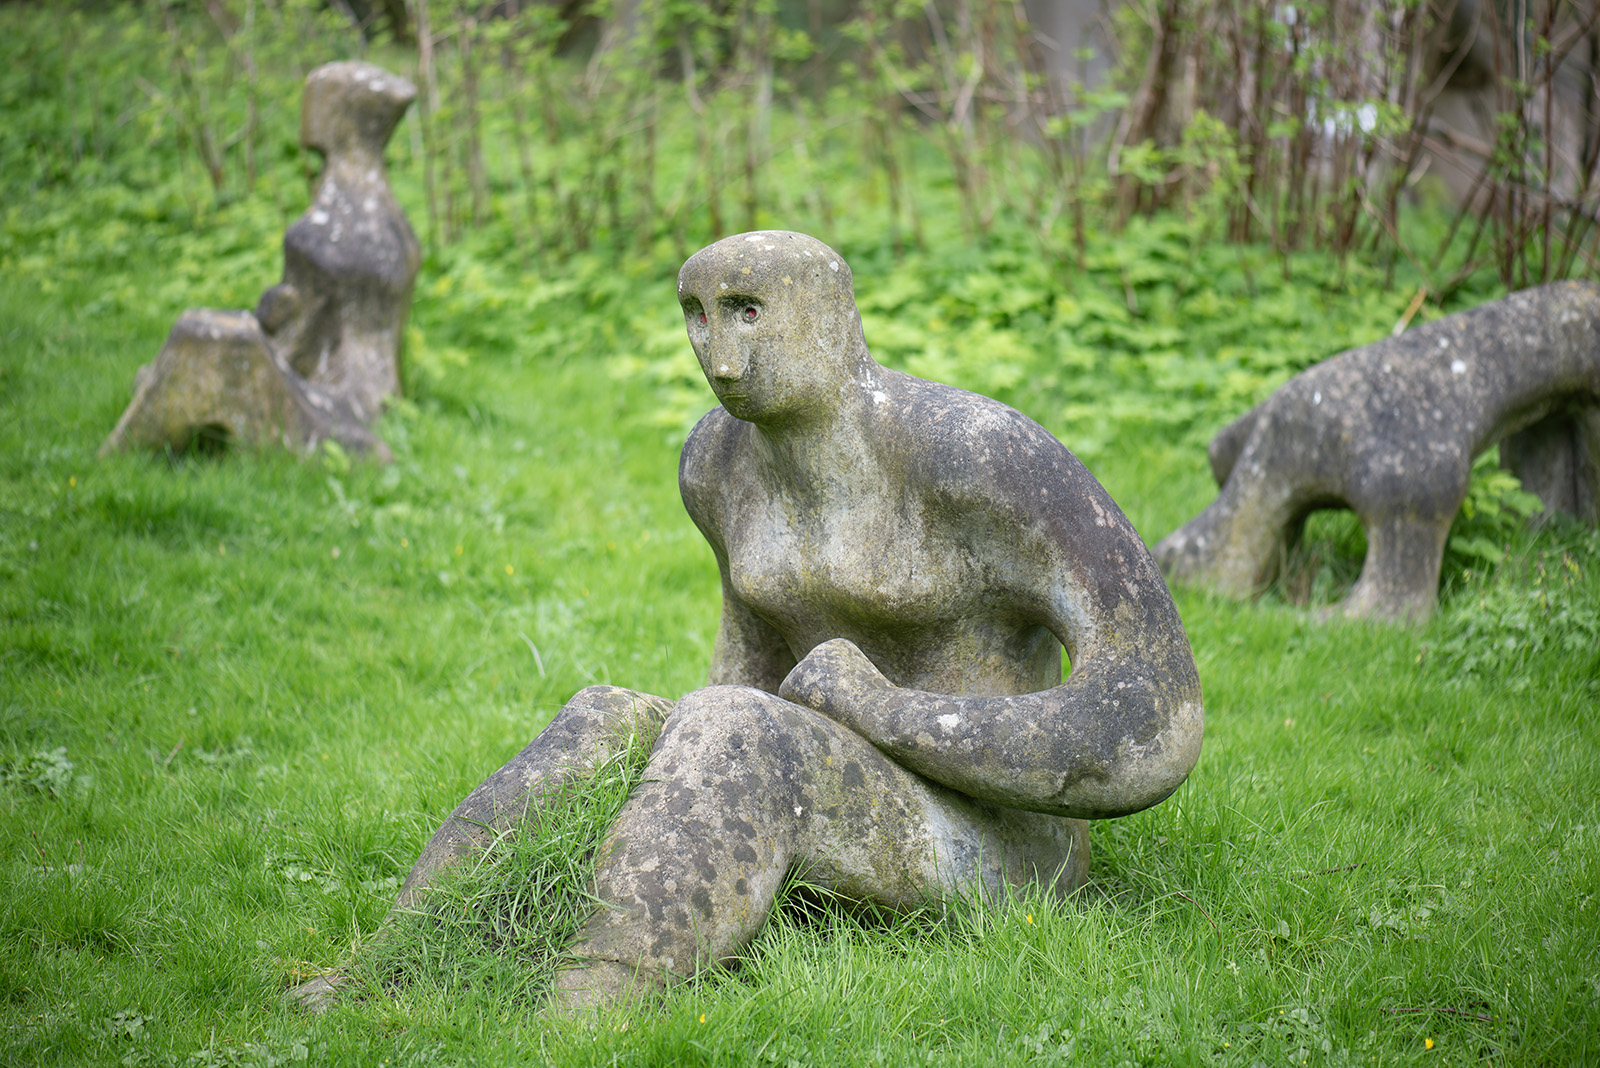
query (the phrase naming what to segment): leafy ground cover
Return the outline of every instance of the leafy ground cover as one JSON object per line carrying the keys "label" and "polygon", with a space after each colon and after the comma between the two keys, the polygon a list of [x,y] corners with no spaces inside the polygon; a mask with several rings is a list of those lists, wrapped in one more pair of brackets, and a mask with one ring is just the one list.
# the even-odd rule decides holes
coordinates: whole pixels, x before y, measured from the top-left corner
{"label": "leafy ground cover", "polygon": [[[407,983],[309,1018],[281,1002],[282,990],[368,946],[411,859],[444,812],[586,684],[608,681],[675,696],[703,680],[718,604],[713,560],[676,501],[676,454],[688,426],[711,402],[683,339],[670,281],[684,248],[531,264],[502,233],[431,252],[418,285],[407,396],[383,420],[397,462],[381,469],[337,457],[94,458],[145,362],[183,306],[247,306],[276,276],[278,235],[304,202],[297,157],[263,171],[258,197],[217,205],[163,168],[156,135],[119,179],[7,180],[0,251],[0,1061],[10,1064],[1098,1064],[1593,1063],[1600,1049],[1600,535],[1568,523],[1528,528],[1516,486],[1486,463],[1453,539],[1439,617],[1415,631],[1316,620],[1309,607],[1336,598],[1359,566],[1360,536],[1345,516],[1319,516],[1283,587],[1248,605],[1176,591],[1207,694],[1207,747],[1190,782],[1156,810],[1096,825],[1092,885],[1066,904],[1031,897],[892,918],[855,913],[797,887],[741,965],[589,1029],[538,1015],[514,929],[445,939],[450,958],[411,954]],[[927,251],[896,258],[880,196],[825,234],[853,263],[869,340],[884,362],[996,395],[1030,413],[1082,455],[1151,542],[1210,499],[1202,446],[1208,434],[1301,366],[1394,328],[1415,289],[1381,290],[1376,270],[1303,257],[1286,278],[1275,257],[1207,241],[1202,221],[1171,215],[1093,237],[1081,271],[1041,260],[1014,226],[979,247],[962,241],[950,185],[928,182]],[[401,133],[394,163],[402,202],[420,202]],[[490,881],[462,893],[495,896],[515,915],[519,884]],[[765,222],[817,230],[800,215]]]}

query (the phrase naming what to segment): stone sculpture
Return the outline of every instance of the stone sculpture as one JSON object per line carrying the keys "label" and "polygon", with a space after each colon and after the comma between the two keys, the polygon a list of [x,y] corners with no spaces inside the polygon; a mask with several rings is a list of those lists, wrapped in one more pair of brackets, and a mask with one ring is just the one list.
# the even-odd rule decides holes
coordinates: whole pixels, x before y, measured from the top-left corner
{"label": "stone sculpture", "polygon": [[1340,608],[1345,616],[1416,622],[1433,613],[1445,540],[1468,488],[1472,459],[1499,441],[1505,461],[1549,507],[1600,521],[1600,286],[1568,281],[1531,289],[1328,359],[1296,376],[1217,435],[1207,451],[1221,493],[1203,512],[1156,545],[1155,556],[1170,579],[1209,585],[1233,596],[1250,596],[1272,581],[1310,511],[1341,506],[1356,512],[1369,546],[1360,577]]}
{"label": "stone sculpture", "polygon": [[[1037,424],[1002,403],[878,366],[864,341],[849,266],[828,246],[799,233],[759,232],[724,239],[685,263],[677,287],[693,348],[719,402],[685,443],[679,476],[684,501],[720,566],[724,606],[706,687],[675,701],[607,686],[582,690],[529,746],[470,794],[427,845],[399,894],[404,908],[447,866],[472,855],[641,726],[662,724],[647,770],[600,851],[597,909],[555,984],[565,1007],[594,1006],[672,982],[735,955],[762,926],[785,875],[795,868],[848,898],[904,908],[946,892],[993,893],[1005,885],[1038,882],[1066,894],[1086,878],[1089,820],[1130,813],[1162,801],[1186,779],[1202,744],[1202,697],[1186,634],[1157,568],[1122,512],[1076,458]],[[313,1004],[331,989],[321,980],[298,992]],[[1071,675],[1062,682],[1062,646],[1071,658]]]}
{"label": "stone sculpture", "polygon": [[316,68],[307,78],[302,111],[301,143],[326,158],[310,207],[284,235],[284,279],[263,294],[255,312],[191,310],[181,316],[155,361],[139,370],[132,401],[103,447],[102,453],[134,446],[183,451],[199,436],[255,447],[276,445],[307,454],[328,439],[353,452],[388,457],[388,449],[369,428],[386,398],[401,391],[400,346],[420,257],[418,242],[388,185],[382,149],[416,93],[410,82],[364,62],[335,62]]}

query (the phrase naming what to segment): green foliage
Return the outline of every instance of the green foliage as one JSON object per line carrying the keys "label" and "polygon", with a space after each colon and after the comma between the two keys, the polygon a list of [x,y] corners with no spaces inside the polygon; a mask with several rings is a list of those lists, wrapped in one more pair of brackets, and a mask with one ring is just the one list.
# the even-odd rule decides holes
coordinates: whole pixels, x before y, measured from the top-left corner
{"label": "green foliage", "polygon": [[1454,608],[1440,643],[1432,654],[1442,670],[1458,683],[1472,676],[1495,680],[1513,692],[1523,692],[1540,677],[1534,666],[1544,657],[1560,662],[1581,691],[1600,697],[1600,600],[1591,576],[1600,569],[1600,534],[1564,528],[1539,544],[1530,545],[1524,529],[1512,531],[1513,556],[1500,548],[1501,542],[1484,540],[1497,553],[1489,562],[1513,573],[1514,579],[1490,582],[1477,553],[1468,554],[1474,566],[1463,571],[1451,591]]}
{"label": "green foliage", "polygon": [[1480,566],[1500,564],[1504,557],[1503,545],[1520,531],[1543,507],[1538,497],[1523,490],[1516,476],[1500,466],[1498,445],[1474,460],[1469,489],[1447,543],[1448,553]]}

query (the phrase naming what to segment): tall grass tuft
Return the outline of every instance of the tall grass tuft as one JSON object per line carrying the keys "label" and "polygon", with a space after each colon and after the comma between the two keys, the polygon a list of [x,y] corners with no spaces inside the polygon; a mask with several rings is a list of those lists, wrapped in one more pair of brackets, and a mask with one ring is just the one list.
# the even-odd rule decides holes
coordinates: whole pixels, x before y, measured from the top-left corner
{"label": "tall grass tuft", "polygon": [[447,873],[422,899],[421,907],[395,911],[358,961],[354,977],[368,993],[393,996],[403,1001],[481,997],[503,1008],[537,1009],[548,992],[555,969],[567,958],[568,946],[601,903],[593,894],[594,873],[606,835],[647,766],[655,737],[635,734],[588,775],[530,803],[521,823],[499,834],[480,860]]}

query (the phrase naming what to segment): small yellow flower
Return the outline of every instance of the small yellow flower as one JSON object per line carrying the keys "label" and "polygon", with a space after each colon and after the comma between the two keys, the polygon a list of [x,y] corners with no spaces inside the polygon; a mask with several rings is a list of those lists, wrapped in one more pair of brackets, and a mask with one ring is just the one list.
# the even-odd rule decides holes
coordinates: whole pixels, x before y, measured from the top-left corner
{"label": "small yellow flower", "polygon": [[1431,1038],[1425,1038],[1425,1050],[1431,1050],[1434,1046],[1434,1040]]}
{"label": "small yellow flower", "polygon": [[401,548],[409,548],[409,542],[407,538],[401,537],[400,544]]}
{"label": "small yellow flower", "polygon": [[699,1022],[703,1025],[706,1021],[706,1015],[702,1013],[699,1017]]}
{"label": "small yellow flower", "polygon": [[455,555],[459,556],[463,554],[464,550],[462,545],[459,544],[455,546]]}
{"label": "small yellow flower", "polygon": [[1026,922],[1031,925],[1034,923],[1034,919],[1031,913],[1026,915]]}
{"label": "small yellow flower", "polygon": [[512,565],[508,564],[505,567],[505,574],[509,576],[514,574],[514,569]]}
{"label": "small yellow flower", "polygon": [[75,487],[77,483],[76,476],[69,476],[69,487]]}

